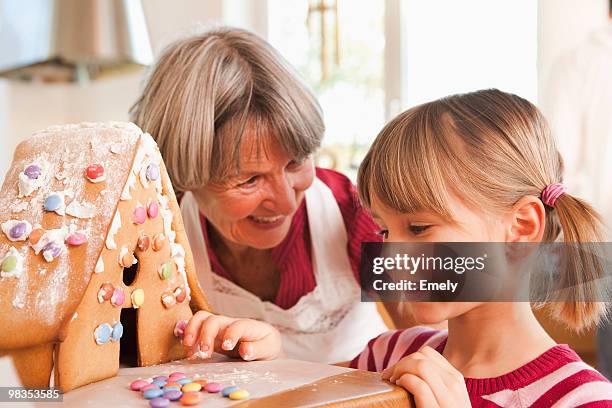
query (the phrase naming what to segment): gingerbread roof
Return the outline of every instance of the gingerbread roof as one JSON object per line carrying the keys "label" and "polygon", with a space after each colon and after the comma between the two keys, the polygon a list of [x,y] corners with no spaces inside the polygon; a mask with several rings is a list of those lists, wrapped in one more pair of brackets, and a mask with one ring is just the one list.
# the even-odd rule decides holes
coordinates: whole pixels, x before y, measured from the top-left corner
{"label": "gingerbread roof", "polygon": [[[5,331],[0,337],[0,350],[30,346],[34,338],[38,344],[56,341],[61,328],[70,322],[93,273],[99,272],[102,266],[98,262],[102,248],[111,246],[113,231],[119,227],[112,222],[120,199],[130,199],[130,189],[141,183],[147,187],[149,182],[154,184],[166,206],[165,211],[170,213],[167,229],[184,230],[179,216],[172,219],[171,214],[178,212],[175,196],[155,142],[132,123],[87,123],[51,127],[35,134],[17,147],[12,164],[0,192],[0,262],[12,256],[10,260],[0,265],[0,306],[3,311],[0,318],[0,325]],[[194,276],[190,251],[187,242],[179,242],[185,249],[190,276],[185,278],[197,291],[197,300],[205,304]],[[147,179],[151,170],[159,172],[154,182]]]}

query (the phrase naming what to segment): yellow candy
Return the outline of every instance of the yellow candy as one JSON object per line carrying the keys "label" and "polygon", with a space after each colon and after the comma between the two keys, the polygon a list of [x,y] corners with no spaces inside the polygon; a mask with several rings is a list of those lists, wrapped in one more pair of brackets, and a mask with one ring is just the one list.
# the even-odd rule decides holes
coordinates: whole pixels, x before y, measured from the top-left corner
{"label": "yellow candy", "polygon": [[145,294],[143,289],[135,289],[131,294],[132,306],[135,308],[141,307],[144,302],[144,298]]}
{"label": "yellow candy", "polygon": [[201,384],[194,382],[183,385],[182,390],[183,393],[189,392],[196,392],[201,390],[202,386]]}
{"label": "yellow candy", "polygon": [[248,391],[243,389],[240,389],[229,394],[229,398],[232,400],[241,400],[249,398],[250,395]]}

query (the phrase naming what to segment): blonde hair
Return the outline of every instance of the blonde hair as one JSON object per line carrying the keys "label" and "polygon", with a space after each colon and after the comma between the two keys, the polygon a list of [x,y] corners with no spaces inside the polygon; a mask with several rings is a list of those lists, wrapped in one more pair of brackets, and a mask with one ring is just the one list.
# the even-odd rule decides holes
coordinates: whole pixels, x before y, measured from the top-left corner
{"label": "blonde hair", "polygon": [[[433,211],[453,223],[449,203],[449,195],[460,197],[473,208],[485,208],[493,213],[507,211],[521,198],[528,195],[539,197],[546,186],[562,181],[563,163],[545,119],[535,106],[523,98],[496,90],[484,90],[476,92],[451,96],[415,107],[399,115],[382,129],[362,163],[358,175],[359,194],[366,207],[370,208],[373,195],[384,205],[399,212]],[[595,324],[605,310],[605,303],[581,301],[575,299],[593,299],[598,290],[593,280],[601,276],[603,267],[600,259],[591,252],[580,250],[577,245],[567,245],[565,260],[565,270],[560,273],[563,287],[571,286],[570,302],[552,302],[548,305],[556,318],[577,330]],[[603,242],[600,218],[591,206],[566,192],[558,198],[553,209],[546,206],[544,242],[553,242],[562,235],[565,243]]]}
{"label": "blonde hair", "polygon": [[321,109],[312,93],[286,61],[266,41],[246,30],[231,28],[218,28],[173,43],[164,50],[149,77],[142,94],[130,110],[131,119],[157,141],[175,189],[185,191],[201,188],[210,181],[222,181],[239,170],[239,156],[242,139],[247,128],[255,134],[254,146],[265,142],[277,142],[292,158],[301,159],[313,153],[320,145],[324,129]]}

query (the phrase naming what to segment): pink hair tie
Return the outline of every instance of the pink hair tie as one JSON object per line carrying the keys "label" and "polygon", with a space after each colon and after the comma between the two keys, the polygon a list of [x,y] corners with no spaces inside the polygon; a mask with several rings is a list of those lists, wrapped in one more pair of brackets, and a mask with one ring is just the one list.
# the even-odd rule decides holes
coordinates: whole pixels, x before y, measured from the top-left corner
{"label": "pink hair tie", "polygon": [[544,204],[550,207],[554,207],[557,199],[568,190],[562,183],[555,183],[551,184],[544,188],[541,195],[541,199]]}

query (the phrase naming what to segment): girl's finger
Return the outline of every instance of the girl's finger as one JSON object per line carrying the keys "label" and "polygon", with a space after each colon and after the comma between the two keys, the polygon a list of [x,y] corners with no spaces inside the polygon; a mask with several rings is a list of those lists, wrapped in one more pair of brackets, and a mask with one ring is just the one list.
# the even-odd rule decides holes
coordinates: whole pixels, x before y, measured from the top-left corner
{"label": "girl's finger", "polygon": [[215,315],[211,315],[202,322],[199,335],[199,344],[202,357],[207,357],[211,356],[213,351],[214,351],[215,341],[219,333],[228,323],[224,317]]}
{"label": "girl's finger", "polygon": [[404,388],[413,395],[417,408],[440,407],[429,385],[422,379],[416,375],[407,373],[403,375],[397,380],[396,384]]}
{"label": "girl's finger", "polygon": [[280,337],[271,333],[256,341],[240,341],[239,353],[242,358],[247,361],[256,360],[268,360],[277,358],[280,353],[281,347]]}
{"label": "girl's finger", "polygon": [[200,331],[200,327],[203,321],[213,314],[205,311],[198,311],[189,321],[184,331],[183,344],[186,346],[191,348],[196,342],[197,337]]}
{"label": "girl's finger", "polygon": [[464,377],[462,375],[448,360],[434,349],[430,347],[425,346],[418,351],[428,358],[433,362],[437,364],[444,374],[442,377],[448,387],[454,386],[457,383],[464,385],[465,383]]}
{"label": "girl's finger", "polygon": [[[433,393],[438,405],[443,406],[452,406],[452,402],[447,382],[442,378],[448,374],[442,370],[436,363],[427,358],[406,358],[401,361],[393,375],[390,379],[391,382],[397,382],[404,374],[411,374],[417,376],[426,383]],[[420,353],[419,357],[424,356]]]}

